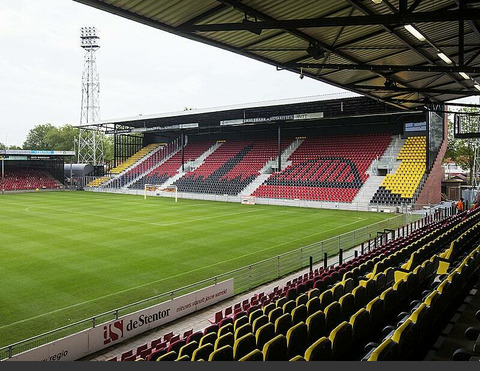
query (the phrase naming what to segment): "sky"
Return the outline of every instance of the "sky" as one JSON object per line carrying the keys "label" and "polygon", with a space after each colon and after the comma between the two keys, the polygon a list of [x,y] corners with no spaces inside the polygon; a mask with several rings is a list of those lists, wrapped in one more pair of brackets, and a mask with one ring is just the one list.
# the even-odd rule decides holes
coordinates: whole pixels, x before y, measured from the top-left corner
{"label": "sky", "polygon": [[99,30],[101,47],[97,54],[97,66],[100,78],[100,118],[104,120],[142,115],[181,111],[185,108],[205,108],[282,99],[341,93],[346,91],[309,78],[299,79],[299,75],[288,71],[277,71],[275,67],[242,56],[149,27],[70,0],[0,0],[0,113],[0,143],[22,146],[30,129],[37,125],[49,123],[56,126],[80,124],[81,98],[81,81],[84,64],[84,52],[80,45],[80,27],[94,26]]}

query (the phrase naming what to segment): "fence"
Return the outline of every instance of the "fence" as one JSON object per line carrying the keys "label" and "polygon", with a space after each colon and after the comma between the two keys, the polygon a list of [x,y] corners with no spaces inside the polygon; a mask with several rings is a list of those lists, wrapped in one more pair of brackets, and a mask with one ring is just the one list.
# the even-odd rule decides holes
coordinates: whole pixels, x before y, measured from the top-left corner
{"label": "fence", "polygon": [[315,243],[294,250],[205,280],[122,307],[115,309],[19,342],[0,349],[0,361],[12,356],[78,332],[118,318],[134,312],[186,294],[234,277],[235,292],[236,295],[249,291],[261,285],[281,278],[289,274],[310,266],[311,262],[316,264],[337,255],[347,261],[359,253],[358,248],[353,251],[353,247],[361,247],[361,253],[375,248],[388,239],[403,236],[424,225],[452,214],[453,208],[445,208],[426,216],[409,213],[401,215],[340,235]]}

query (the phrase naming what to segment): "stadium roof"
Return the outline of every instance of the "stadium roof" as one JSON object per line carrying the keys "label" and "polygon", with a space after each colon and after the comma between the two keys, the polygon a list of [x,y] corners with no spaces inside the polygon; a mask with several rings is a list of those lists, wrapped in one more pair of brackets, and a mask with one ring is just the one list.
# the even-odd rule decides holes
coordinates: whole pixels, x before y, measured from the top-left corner
{"label": "stadium roof", "polygon": [[[221,127],[225,128],[237,126],[266,125],[272,128],[272,124],[295,123],[296,128],[305,124],[319,126],[331,124],[336,120],[342,120],[349,117],[349,122],[372,122],[376,121],[373,116],[390,116],[399,114],[409,117],[404,110],[364,96],[348,92],[289,99],[283,99],[200,109],[191,109],[182,111],[109,119],[78,126],[87,129],[99,129],[104,130],[106,134],[118,134],[156,132],[175,132],[179,130],[195,132]],[[416,110],[410,109],[407,114],[416,114],[424,112],[424,108]]]}
{"label": "stadium roof", "polygon": [[168,32],[237,53],[272,65],[281,70],[287,70],[406,109],[414,108],[429,103],[442,103],[457,99],[480,94],[480,2],[469,0],[358,0],[195,0],[74,0]]}

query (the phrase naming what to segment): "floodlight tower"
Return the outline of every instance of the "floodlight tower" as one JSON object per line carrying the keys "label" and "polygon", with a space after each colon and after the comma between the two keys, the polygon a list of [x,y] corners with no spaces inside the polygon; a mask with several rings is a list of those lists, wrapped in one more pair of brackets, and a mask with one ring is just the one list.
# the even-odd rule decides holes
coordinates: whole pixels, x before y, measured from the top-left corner
{"label": "floodlight tower", "polygon": [[103,163],[104,158],[102,141],[99,141],[97,137],[98,132],[97,128],[93,126],[89,127],[88,125],[100,119],[100,110],[99,97],[100,89],[99,76],[96,64],[96,51],[100,48],[98,30],[94,27],[82,27],[80,31],[81,47],[85,50],[84,63],[84,68],[82,78],[82,93],[81,114],[80,123],[82,126],[79,131],[78,152],[78,163],[89,163],[95,166]]}

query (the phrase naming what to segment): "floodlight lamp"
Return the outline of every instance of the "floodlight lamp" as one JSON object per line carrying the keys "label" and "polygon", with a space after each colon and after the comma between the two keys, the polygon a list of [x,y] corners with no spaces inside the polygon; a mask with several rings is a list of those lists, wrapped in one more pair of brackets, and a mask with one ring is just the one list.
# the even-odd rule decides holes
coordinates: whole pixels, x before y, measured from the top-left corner
{"label": "floodlight lamp", "polygon": [[307,52],[312,58],[317,60],[325,57],[325,53],[322,48],[317,44],[319,43],[312,44],[312,42],[306,50]]}
{"label": "floodlight lamp", "polygon": [[437,54],[444,62],[448,64],[452,64],[453,62],[447,55],[442,52],[438,52]]}
{"label": "floodlight lamp", "polygon": [[478,90],[480,91],[480,84],[475,84],[474,87]]}
{"label": "floodlight lamp", "polygon": [[382,0],[372,0],[373,3],[378,4],[382,3]]}
{"label": "floodlight lamp", "polygon": [[461,72],[458,74],[466,80],[469,80],[470,78],[466,73],[462,72]]}
{"label": "floodlight lamp", "polygon": [[408,24],[403,27],[408,31],[420,41],[424,41],[426,40],[425,36],[418,31],[415,27],[410,24]]}

